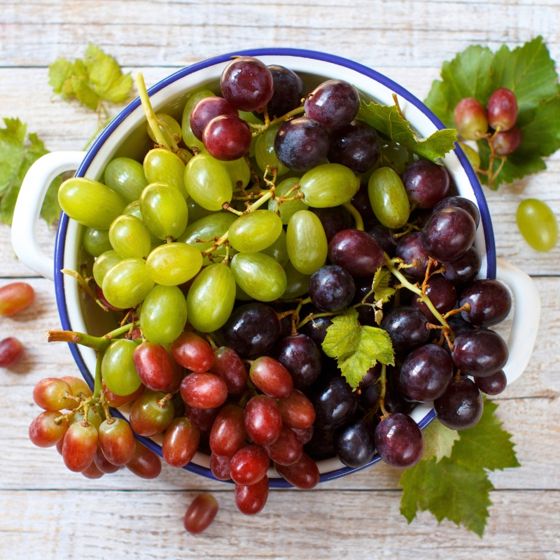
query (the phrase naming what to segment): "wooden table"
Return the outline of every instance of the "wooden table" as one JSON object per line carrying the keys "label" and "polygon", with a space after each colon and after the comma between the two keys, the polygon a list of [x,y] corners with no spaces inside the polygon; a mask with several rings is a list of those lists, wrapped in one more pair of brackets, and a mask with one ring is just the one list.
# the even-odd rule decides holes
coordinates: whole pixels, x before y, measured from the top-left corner
{"label": "wooden table", "polygon": [[[235,512],[230,487],[166,467],[158,481],[143,481],[124,471],[93,482],[65,470],[56,451],[35,449],[27,439],[27,425],[38,411],[31,398],[32,386],[42,377],[78,373],[65,345],[47,347],[45,331],[58,325],[52,285],[17,262],[10,247],[8,227],[0,227],[0,284],[23,278],[36,288],[37,304],[17,318],[0,320],[0,337],[15,335],[27,345],[26,359],[13,371],[0,370],[0,447],[0,558],[7,559],[199,558],[348,558],[545,559],[560,558],[560,415],[558,396],[560,389],[560,247],[545,255],[532,251],[519,236],[514,217],[518,201],[531,195],[547,201],[560,216],[560,159],[557,155],[548,162],[548,170],[518,185],[487,194],[493,216],[499,255],[507,258],[533,275],[543,299],[542,323],[534,356],[524,376],[499,397],[501,419],[513,434],[522,468],[493,474],[492,514],[483,540],[445,521],[440,527],[429,514],[422,514],[409,526],[399,513],[398,473],[383,465],[310,491],[273,491],[264,513],[251,519]],[[560,3],[556,0],[477,1],[457,0],[406,1],[324,0],[305,6],[296,0],[239,2],[193,0],[187,1],[36,0],[31,2],[3,0],[0,5],[0,116],[19,116],[45,140],[49,150],[80,149],[97,125],[94,114],[53,98],[47,82],[47,65],[58,56],[77,57],[91,40],[110,52],[130,71],[142,70],[150,84],[179,67],[230,50],[260,46],[293,46],[330,51],[376,68],[423,98],[443,61],[470,44],[479,43],[495,48],[504,42],[513,46],[542,33],[556,60],[560,60]],[[181,518],[192,494],[203,489],[215,492],[221,505],[218,519],[204,536],[193,537],[183,532]],[[42,226],[39,233],[47,251],[52,247],[54,231]]]}

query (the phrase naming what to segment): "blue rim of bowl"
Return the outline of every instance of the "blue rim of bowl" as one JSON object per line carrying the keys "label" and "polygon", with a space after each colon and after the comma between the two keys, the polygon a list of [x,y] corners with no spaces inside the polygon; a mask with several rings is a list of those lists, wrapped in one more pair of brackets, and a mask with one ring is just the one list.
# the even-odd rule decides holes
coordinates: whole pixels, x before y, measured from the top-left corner
{"label": "blue rim of bowl", "polygon": [[[438,129],[445,128],[442,122],[416,97],[407,90],[392,80],[372,69],[349,59],[318,51],[288,48],[262,48],[236,51],[208,59],[181,69],[163,79],[147,90],[150,96],[181,78],[208,67],[226,62],[235,56],[288,56],[313,59],[342,66],[362,74],[389,88],[423,112]],[[495,278],[496,270],[496,249],[489,210],[482,189],[475,172],[461,148],[456,143],[454,151],[467,175],[476,197],[481,216],[486,246],[487,264],[487,278]],[[64,259],[65,242],[69,219],[67,215],[62,214],[55,245],[54,274],[57,304],[62,327],[67,330],[71,329],[66,303],[62,270]],[[84,176],[94,158],[103,144],[116,129],[140,104],[139,98],[135,98],[114,118],[100,134],[89,149],[76,172],[76,176]],[[367,468],[379,461],[380,457],[376,455],[369,463],[357,468],[343,467],[320,475],[320,482],[333,480]],[[69,343],[71,353],[85,380],[92,386],[93,379],[77,346]],[[195,464],[190,464],[183,468],[195,473],[217,481],[209,469]],[[138,440],[158,455],[162,455],[161,446],[149,438],[137,436]],[[435,412],[432,408],[418,423],[422,430],[435,418]],[[293,486],[282,478],[271,478],[270,487],[287,488]],[[118,416],[123,416],[115,410]]]}

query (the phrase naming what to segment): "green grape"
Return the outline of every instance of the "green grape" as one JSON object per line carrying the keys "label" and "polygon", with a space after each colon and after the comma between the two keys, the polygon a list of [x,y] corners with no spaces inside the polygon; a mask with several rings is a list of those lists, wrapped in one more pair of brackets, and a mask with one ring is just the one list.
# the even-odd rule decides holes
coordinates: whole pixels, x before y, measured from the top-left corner
{"label": "green grape", "polygon": [[130,203],[140,198],[143,189],[148,183],[144,174],[144,169],[141,163],[133,159],[126,157],[117,157],[110,162],[106,167],[104,173],[104,180],[105,184],[119,194]]}
{"label": "green grape", "polygon": [[187,299],[187,306],[189,322],[196,330],[203,332],[212,332],[222,327],[226,322],[231,314],[235,300],[236,292],[236,283],[231,269],[223,263],[215,263],[204,268],[195,278],[188,292]]}
{"label": "green grape", "polygon": [[[177,121],[177,120],[168,114],[164,113],[156,113],[159,128],[167,133],[173,140],[177,144],[181,143],[182,136],[182,132],[181,125]],[[157,143],[157,141],[153,134],[151,127],[148,124],[146,127],[148,135],[153,142]]]}
{"label": "green grape", "polygon": [[120,339],[113,342],[106,350],[102,360],[101,367],[102,378],[107,388],[116,395],[123,396],[129,395],[135,392],[141,386],[141,381],[136,370],[133,359],[133,355],[138,343],[127,339]]}
{"label": "green grape", "polygon": [[153,282],[147,272],[145,261],[138,258],[130,258],[121,261],[108,270],[103,278],[102,287],[103,292],[107,300],[112,306],[123,309],[133,308],[142,302],[153,286]]}
{"label": "green grape", "polygon": [[266,249],[262,252],[270,256],[283,266],[287,265],[289,261],[289,258],[287,250],[286,238],[286,234],[283,229],[277,239],[273,244],[266,248]]}
{"label": "green grape", "polygon": [[82,241],[84,249],[92,256],[96,257],[107,251],[111,250],[111,245],[109,239],[109,233],[105,230],[100,230],[92,228],[86,228],[84,232]]}
{"label": "green grape", "polygon": [[231,267],[237,284],[246,294],[259,301],[268,302],[273,301],[281,297],[285,290],[287,285],[286,273],[280,264],[272,257],[263,253],[238,253],[233,258],[231,262]]}
{"label": "green grape", "polygon": [[300,210],[291,217],[287,229],[287,249],[290,261],[294,268],[301,273],[306,275],[310,275],[321,267],[325,262],[327,257],[328,247],[326,235],[320,220],[317,215],[308,210]]}
{"label": "green grape", "polygon": [[392,229],[398,228],[403,226],[407,223],[410,213],[410,205],[406,190],[400,177],[391,167],[382,167],[375,170],[370,177],[368,184],[368,193],[371,206],[376,217],[383,226]]}
{"label": "green grape", "polygon": [[190,196],[187,200],[188,213],[189,221],[192,223],[198,220],[203,217],[210,215],[211,211],[205,209],[198,205]]}
{"label": "green grape", "polygon": [[73,177],[63,182],[58,191],[58,201],[62,209],[69,217],[86,226],[102,230],[108,230],[113,220],[121,214],[127,202],[117,193],[102,183],[81,177]]}
{"label": "green grape", "polygon": [[175,286],[160,286],[156,285],[148,294],[142,304],[140,312],[140,327],[143,335],[148,341],[159,344],[170,344],[182,333],[187,320],[187,306],[185,298],[181,289]]}
{"label": "green grape", "polygon": [[97,285],[101,287],[104,279],[108,271],[112,269],[116,264],[120,263],[123,259],[113,250],[110,250],[105,252],[95,259],[93,266],[93,275]]}
{"label": "green grape", "polygon": [[232,181],[234,188],[243,189],[248,186],[251,178],[251,170],[247,158],[239,158],[239,159],[228,161],[222,161],[222,164],[225,166]]}
{"label": "green grape", "polygon": [[193,198],[195,202],[204,208],[211,211],[218,211],[222,209],[224,203],[229,203],[233,195],[233,183],[227,169],[222,162],[214,158],[207,153],[200,153],[189,161],[186,167],[184,177],[185,187],[189,196]]}
{"label": "green grape", "polygon": [[462,142],[459,142],[460,147],[464,152],[467,158],[475,170],[480,168],[481,161],[479,153],[477,151],[467,144]]}
{"label": "green grape", "polygon": [[132,216],[120,215],[112,224],[109,230],[109,238],[112,247],[120,257],[125,258],[139,257],[140,258],[145,257],[151,252],[151,238],[150,233],[142,221]]}
{"label": "green grape", "polygon": [[185,196],[184,180],[185,164],[177,155],[163,148],[154,148],[147,153],[143,161],[144,172],[149,183],[164,183],[179,190],[182,195]]}
{"label": "green grape", "polygon": [[232,247],[241,252],[259,252],[265,249],[274,243],[279,237],[282,230],[282,222],[279,216],[270,210],[258,210],[239,216],[230,227],[228,239]]}
{"label": "green grape", "polygon": [[264,132],[256,137],[254,142],[255,156],[256,161],[259,168],[263,173],[268,167],[271,169],[273,168],[277,170],[277,176],[279,177],[286,174],[289,170],[277,157],[274,147],[275,140],[278,130],[282,123],[279,123],[270,127]]}
{"label": "green grape", "polygon": [[310,276],[303,274],[295,269],[289,262],[285,269],[287,281],[287,287],[281,299],[286,300],[294,299],[302,296],[309,291],[309,282]]}
{"label": "green grape", "polygon": [[205,145],[194,135],[190,126],[190,116],[196,104],[201,100],[207,97],[211,97],[215,95],[210,89],[203,89],[191,93],[187,99],[183,110],[181,127],[183,140],[186,146],[191,149],[203,150]]}
{"label": "green grape", "polygon": [[[103,421],[97,409],[99,405],[95,406],[95,405],[88,409],[87,417],[87,421],[92,424],[97,430]],[[83,411],[73,413],[73,422],[82,422],[84,418]]]}
{"label": "green grape", "polygon": [[262,119],[261,119],[256,115],[252,112],[243,111],[239,111],[239,118],[240,118],[248,123],[253,124],[262,125],[263,123]]}
{"label": "green grape", "polygon": [[389,142],[382,146],[378,165],[392,167],[398,174],[402,174],[406,168],[410,160],[410,152],[402,145],[395,142]]}
{"label": "green grape", "polygon": [[[304,210],[308,208],[306,204],[300,199],[289,200],[279,204],[277,198],[284,196],[296,185],[300,182],[300,179],[296,177],[292,177],[285,179],[277,185],[275,193],[276,193],[276,198],[272,199],[268,202],[268,208],[273,211],[279,213],[283,224],[287,224],[291,216],[296,212],[300,210]],[[298,191],[292,191],[289,196],[293,196]]]}
{"label": "green grape", "polygon": [[166,286],[176,286],[185,283],[196,275],[200,270],[202,266],[202,256],[199,249],[188,244],[175,242],[162,245],[153,250],[149,255],[146,262],[147,268],[147,272],[155,283]]}
{"label": "green grape", "polygon": [[352,170],[345,166],[337,163],[328,163],[314,167],[303,175],[300,181],[301,191],[304,195],[304,202],[309,206],[317,208],[334,207],[349,202],[359,189],[360,181],[358,177],[354,174]]}
{"label": "green grape", "polygon": [[143,220],[143,218],[140,205],[140,200],[135,200],[127,205],[124,210],[122,214],[132,216],[138,218],[139,220]]}
{"label": "green grape", "polygon": [[250,296],[240,288],[239,284],[236,284],[236,300],[243,301],[251,301],[254,299]]}
{"label": "green grape", "polygon": [[188,221],[188,208],[185,200],[178,190],[172,187],[159,183],[154,183],[145,188],[141,197],[140,206],[144,222],[153,235],[160,239],[165,240],[169,238],[176,239],[184,232]]}
{"label": "green grape", "polygon": [[[210,248],[216,239],[220,238],[229,228],[236,219],[235,215],[229,212],[216,212],[204,217],[189,225],[179,240],[184,242],[198,249],[202,252]],[[215,250],[213,254],[218,257],[226,257],[226,247],[223,245]],[[203,260],[204,265],[212,263],[206,255]]]}
{"label": "green grape", "polygon": [[550,207],[543,201],[536,199],[525,199],[519,204],[516,215],[517,224],[520,231],[527,242],[533,249],[544,252],[549,251],[556,246],[558,238],[558,225],[556,217]]}

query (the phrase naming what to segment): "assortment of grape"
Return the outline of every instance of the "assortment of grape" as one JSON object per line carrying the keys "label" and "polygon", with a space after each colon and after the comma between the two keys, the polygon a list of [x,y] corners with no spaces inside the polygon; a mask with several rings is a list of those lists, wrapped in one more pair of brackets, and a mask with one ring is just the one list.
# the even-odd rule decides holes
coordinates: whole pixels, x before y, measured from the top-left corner
{"label": "assortment of grape", "polygon": [[[133,440],[135,435],[161,438],[163,460],[174,467],[185,467],[198,450],[209,453],[213,477],[234,482],[236,507],[245,514],[259,513],[267,501],[269,467],[294,486],[310,489],[320,481],[316,460],[336,456],[348,467],[364,466],[378,453],[389,464],[406,467],[421,459],[422,433],[409,414],[417,403],[433,402],[441,422],[457,430],[474,425],[482,413],[482,392],[496,394],[505,388],[507,349],[501,337],[488,328],[507,316],[512,302],[507,288],[495,280],[476,280],[481,263],[473,244],[480,217],[476,205],[456,194],[446,168],[418,157],[358,120],[360,94],[350,83],[328,79],[306,94],[302,79],[291,70],[244,57],[234,59],[223,72],[218,93],[207,88],[188,95],[181,124],[167,114],[155,114],[142,90],[151,138],[157,143],[140,162],[119,156],[106,165],[102,182],[72,177],[60,187],[59,200],[64,212],[84,226],[83,240],[88,274],[79,280],[88,293],[122,325],[102,337],[67,331],[51,331],[50,340],[80,343],[95,348],[98,358],[94,392],[73,378],[46,379],[35,388],[34,399],[45,411],[30,425],[30,439],[39,446],[58,445],[67,467],[93,478],[125,466],[140,476],[157,476],[161,467],[157,456]],[[335,317],[356,308],[361,324],[384,328],[392,342],[395,366],[378,365],[360,373],[360,386],[352,388],[322,346]],[[185,515],[185,527],[192,532],[203,531],[216,515],[217,503],[210,496],[198,496]],[[375,278],[382,271],[395,294],[382,301],[376,298]],[[130,424],[112,415],[109,407],[126,407]]]}

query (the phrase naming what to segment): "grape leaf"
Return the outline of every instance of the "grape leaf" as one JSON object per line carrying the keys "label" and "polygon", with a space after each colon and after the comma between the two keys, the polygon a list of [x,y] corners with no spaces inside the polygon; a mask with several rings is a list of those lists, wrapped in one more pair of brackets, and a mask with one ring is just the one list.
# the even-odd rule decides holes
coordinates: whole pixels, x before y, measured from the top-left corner
{"label": "grape leaf", "polygon": [[388,269],[381,267],[377,269],[374,275],[372,283],[372,287],[374,294],[374,301],[384,303],[388,302],[391,297],[395,294],[395,288],[391,287],[390,283],[392,276]]}
{"label": "grape leaf", "polygon": [[453,149],[456,138],[456,131],[452,129],[438,130],[426,139],[418,139],[411,125],[402,115],[396,105],[389,106],[376,103],[372,101],[368,102],[361,100],[359,112],[357,118],[380,132],[392,140],[404,146],[411,151],[430,160],[435,161],[441,158],[448,152]]}
{"label": "grape leaf", "polygon": [[428,459],[433,457],[437,460],[451,456],[454,444],[460,437],[457,431],[449,429],[436,419],[430,423],[428,427],[423,432],[424,449],[423,454],[423,459]]}
{"label": "grape leaf", "polygon": [[394,365],[394,354],[390,337],[385,330],[375,327],[360,325],[357,311],[352,308],[345,313],[332,318],[332,324],[328,327],[326,337],[322,344],[323,351],[329,356],[337,359],[338,366],[346,380],[352,388],[357,388],[367,371],[377,363]]}

